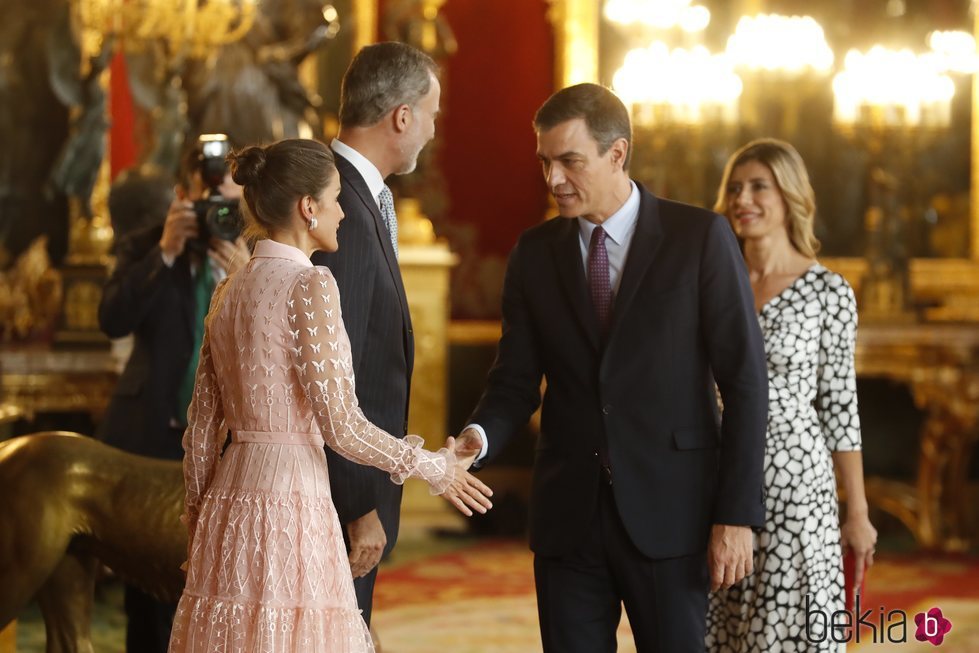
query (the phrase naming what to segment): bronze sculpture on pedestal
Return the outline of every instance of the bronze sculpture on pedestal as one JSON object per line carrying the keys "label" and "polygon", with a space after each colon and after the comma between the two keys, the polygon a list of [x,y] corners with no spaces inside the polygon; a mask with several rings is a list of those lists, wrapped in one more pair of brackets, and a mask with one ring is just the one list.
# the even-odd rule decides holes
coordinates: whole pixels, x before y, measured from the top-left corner
{"label": "bronze sculpture on pedestal", "polygon": [[47,653],[91,653],[90,623],[96,575],[101,563],[124,579],[161,598],[176,601],[185,580],[179,567],[187,556],[187,529],[178,521],[183,509],[184,488],[180,463],[161,461],[127,454],[88,437],[62,432],[47,432],[16,438],[0,444],[0,560],[0,630],[14,619],[35,597],[40,607],[47,631]]}

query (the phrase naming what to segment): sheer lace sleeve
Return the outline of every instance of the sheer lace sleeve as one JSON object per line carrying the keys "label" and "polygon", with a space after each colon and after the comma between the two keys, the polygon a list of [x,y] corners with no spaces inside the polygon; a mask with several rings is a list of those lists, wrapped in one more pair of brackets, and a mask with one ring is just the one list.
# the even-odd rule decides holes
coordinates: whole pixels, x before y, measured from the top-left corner
{"label": "sheer lace sleeve", "polygon": [[205,328],[192,398],[188,413],[188,425],[183,437],[184,458],[183,467],[186,491],[185,502],[185,518],[192,543],[201,502],[204,494],[212,481],[226,436],[221,398],[210,348],[209,329]]}
{"label": "sheer lace sleeve", "polygon": [[401,485],[410,475],[428,481],[434,494],[441,494],[452,482],[456,467],[453,454],[444,449],[436,454],[423,449],[423,439],[409,434],[404,440],[397,439],[369,422],[360,410],[356,396],[350,344],[342,322],[337,284],[328,269],[318,267],[303,273],[294,287],[289,300],[289,320],[295,345],[292,350],[295,367],[305,395],[311,404],[324,439],[329,446],[348,459],[389,472],[393,481]]}
{"label": "sheer lace sleeve", "polygon": [[862,449],[856,385],[854,358],[857,324],[857,308],[853,291],[840,274],[829,274],[826,279],[826,287],[823,291],[823,321],[819,355],[819,374],[816,406],[824,436],[831,451],[854,451]]}

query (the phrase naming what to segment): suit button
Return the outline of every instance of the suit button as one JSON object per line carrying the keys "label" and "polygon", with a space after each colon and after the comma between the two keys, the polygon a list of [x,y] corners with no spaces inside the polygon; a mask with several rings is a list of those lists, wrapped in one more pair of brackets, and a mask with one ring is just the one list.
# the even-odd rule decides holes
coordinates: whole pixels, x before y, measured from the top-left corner
{"label": "suit button", "polygon": [[408,423],[406,420],[403,424],[403,432],[406,433],[408,432]]}
{"label": "suit button", "polygon": [[593,454],[594,457],[599,457],[599,455],[598,451],[594,451]]}
{"label": "suit button", "polygon": [[611,406],[607,404],[602,407],[602,413],[605,415],[609,415],[611,411]]}
{"label": "suit button", "polygon": [[413,335],[413,329],[409,328],[407,332],[409,336]]}

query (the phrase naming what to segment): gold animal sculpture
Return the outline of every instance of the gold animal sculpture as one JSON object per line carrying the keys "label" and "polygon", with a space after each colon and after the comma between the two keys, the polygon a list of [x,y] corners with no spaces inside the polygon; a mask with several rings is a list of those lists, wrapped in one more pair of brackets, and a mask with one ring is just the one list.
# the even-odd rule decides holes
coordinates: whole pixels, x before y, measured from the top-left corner
{"label": "gold animal sculpture", "polygon": [[128,454],[81,435],[63,432],[46,432],[15,438],[0,444],[0,630],[13,620],[32,599],[36,598],[45,621],[48,653],[93,653],[89,629],[98,564],[104,564],[126,581],[163,600],[177,602],[185,580],[179,568],[187,554],[187,529],[178,521],[183,509],[184,486],[180,464]]}

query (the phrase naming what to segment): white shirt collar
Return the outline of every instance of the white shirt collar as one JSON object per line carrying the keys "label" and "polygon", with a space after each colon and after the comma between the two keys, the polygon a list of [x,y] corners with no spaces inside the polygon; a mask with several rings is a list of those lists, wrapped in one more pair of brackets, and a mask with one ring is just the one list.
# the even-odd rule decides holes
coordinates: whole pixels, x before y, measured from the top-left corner
{"label": "white shirt collar", "polygon": [[381,192],[385,185],[384,180],[380,172],[374,164],[360,153],[348,145],[336,138],[331,142],[331,149],[351,163],[364,179],[373,198],[376,200]]}
{"label": "white shirt collar", "polygon": [[[601,225],[610,239],[619,245],[624,243],[628,235],[634,228],[638,219],[640,197],[637,185],[630,180],[631,192],[624,204]],[[580,235],[587,247],[590,242],[592,232],[597,225],[579,216],[578,220]]]}

